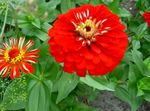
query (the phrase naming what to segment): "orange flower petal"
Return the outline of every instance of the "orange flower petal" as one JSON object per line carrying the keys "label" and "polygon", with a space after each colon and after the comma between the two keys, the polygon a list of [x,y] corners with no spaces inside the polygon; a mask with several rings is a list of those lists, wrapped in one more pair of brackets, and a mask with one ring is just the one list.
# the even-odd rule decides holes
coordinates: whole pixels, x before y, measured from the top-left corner
{"label": "orange flower petal", "polygon": [[5,77],[7,74],[10,68],[10,64],[5,64],[7,65],[3,65],[0,69],[0,75],[2,75],[2,77]]}
{"label": "orange flower petal", "polygon": [[35,65],[38,61],[34,58],[24,58],[24,61],[27,62],[34,63]]}
{"label": "orange flower petal", "polygon": [[18,46],[21,50],[22,49],[25,39],[24,37],[20,37]]}
{"label": "orange flower petal", "polygon": [[40,55],[38,54],[39,50],[38,49],[34,49],[29,51],[26,51],[35,43],[31,40],[29,40],[25,46],[24,43],[25,39],[24,37],[20,37],[19,41],[18,42],[18,38],[11,38],[10,37],[9,42],[5,42],[4,41],[3,46],[4,47],[0,48],[0,75],[4,76],[3,77],[7,76],[7,74],[11,68],[10,74],[10,78],[12,79],[16,78],[20,76],[20,70],[21,70],[25,73],[33,73],[34,71],[34,69],[32,65],[28,63],[35,63],[39,62],[34,58],[36,58]]}
{"label": "orange flower petal", "polygon": [[38,53],[39,51],[39,49],[34,49],[32,50],[31,50],[27,53]]}
{"label": "orange flower petal", "polygon": [[25,74],[28,73],[33,73],[34,71],[34,69],[32,65],[28,63],[24,62],[21,62],[19,66],[20,66],[20,68]]}
{"label": "orange flower petal", "polygon": [[25,51],[29,49],[34,43],[33,40],[29,40],[27,44],[23,47],[23,51],[24,49]]}
{"label": "orange flower petal", "polygon": [[24,55],[27,57],[35,58],[39,57],[39,54],[35,53],[28,53],[28,52]]}
{"label": "orange flower petal", "polygon": [[18,78],[20,75],[20,71],[18,66],[14,65],[13,65],[11,70],[10,73],[10,77],[11,79]]}

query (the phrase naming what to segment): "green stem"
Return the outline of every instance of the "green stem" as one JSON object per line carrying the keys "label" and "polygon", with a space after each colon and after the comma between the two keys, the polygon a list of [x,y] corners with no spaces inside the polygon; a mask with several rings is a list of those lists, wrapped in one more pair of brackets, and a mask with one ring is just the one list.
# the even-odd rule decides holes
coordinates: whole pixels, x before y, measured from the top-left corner
{"label": "green stem", "polygon": [[7,5],[5,13],[4,21],[0,35],[0,43],[1,43],[4,31],[6,24],[8,12],[8,5]]}

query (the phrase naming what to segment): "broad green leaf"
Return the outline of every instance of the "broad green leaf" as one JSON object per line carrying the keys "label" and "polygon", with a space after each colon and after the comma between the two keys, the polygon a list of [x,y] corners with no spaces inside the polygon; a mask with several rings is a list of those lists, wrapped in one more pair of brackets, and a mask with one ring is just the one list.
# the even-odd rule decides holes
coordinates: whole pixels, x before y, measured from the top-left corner
{"label": "broad green leaf", "polygon": [[150,3],[149,0],[137,0],[136,5],[139,9],[144,11],[148,8],[149,8]]}
{"label": "broad green leaf", "polygon": [[73,0],[61,0],[61,5],[60,3],[61,8],[61,12],[64,13],[68,11],[70,9],[75,7],[75,3],[73,2],[71,1]]}
{"label": "broad green leaf", "polygon": [[131,17],[131,13],[127,10],[128,9],[122,8],[117,9],[120,11],[118,13],[120,17]]}
{"label": "broad green leaf", "polygon": [[50,11],[49,14],[50,15],[52,16],[48,18],[48,22],[53,23],[61,12],[58,10],[57,9]]}
{"label": "broad green leaf", "polygon": [[58,105],[56,105],[51,99],[49,102],[50,111],[61,111]]}
{"label": "broad green leaf", "polygon": [[57,98],[56,103],[58,103],[69,95],[69,94],[77,85],[79,81],[79,77],[75,74],[68,74],[64,72],[58,82],[58,94]]}
{"label": "broad green leaf", "polygon": [[[35,71],[36,75],[37,75],[41,78],[43,78],[43,77],[47,79],[51,79],[51,80],[55,79],[55,76],[56,78],[58,71],[59,73],[60,67],[60,65],[54,61],[52,57],[48,56],[46,56],[43,58],[44,57],[37,59],[40,61],[41,61],[37,66],[36,64],[36,69],[38,70]],[[47,61],[45,61],[45,58],[47,58]]]}
{"label": "broad green leaf", "polygon": [[[99,0],[101,1],[105,4],[107,4],[107,5],[112,3],[114,0]],[[119,1],[120,0],[118,0],[118,1]]]}
{"label": "broad green leaf", "polygon": [[150,72],[150,57],[149,57],[145,59],[144,62],[144,63]]}
{"label": "broad green leaf", "polygon": [[6,110],[17,110],[25,108],[26,104],[27,96],[27,82],[25,77],[23,77],[21,78],[15,79],[7,88],[4,95],[3,102],[4,106]]}
{"label": "broad green leaf", "polygon": [[140,25],[137,27],[136,36],[137,34],[137,39],[141,39],[144,35],[145,30],[146,32],[147,27],[147,23],[144,23]]}
{"label": "broad green leaf", "polygon": [[130,104],[130,97],[128,91],[126,89],[119,86],[117,86],[114,93],[115,93],[115,95],[123,101],[128,102],[126,103]]}
{"label": "broad green leaf", "polygon": [[138,83],[138,88],[142,90],[146,90],[150,91],[150,78],[149,77],[145,77],[141,79]]}
{"label": "broad green leaf", "polygon": [[137,50],[138,49],[141,47],[140,41],[136,40],[133,40],[132,43],[133,48]]}
{"label": "broad green leaf", "polygon": [[51,27],[52,27],[49,23],[45,22],[44,22],[41,27],[44,32],[45,30],[46,34]]}
{"label": "broad green leaf", "polygon": [[40,29],[41,27],[40,19],[36,19],[30,23],[32,24],[32,25]]}
{"label": "broad green leaf", "polygon": [[137,72],[135,75],[135,70],[136,70],[133,64],[131,62],[129,65],[129,76],[128,74],[129,82],[132,83],[136,83],[137,79],[137,75],[138,77]]}
{"label": "broad green leaf", "polygon": [[[45,58],[47,55],[47,57],[50,56],[49,47],[48,40],[44,41],[40,46],[40,48],[39,46],[40,52],[39,53],[41,58]],[[44,60],[43,62],[45,62]]]}
{"label": "broad green leaf", "polygon": [[98,0],[90,0],[90,4],[96,5],[100,3],[100,1]]}
{"label": "broad green leaf", "polygon": [[[108,5],[109,9],[114,13],[118,14],[119,12],[119,10],[120,6],[119,8],[120,1],[118,0],[112,0]],[[104,0],[101,1],[106,2]]]}
{"label": "broad green leaf", "polygon": [[137,98],[139,96],[143,96],[145,94],[143,90],[139,89],[138,88],[137,94]]}
{"label": "broad green leaf", "polygon": [[[38,61],[41,61],[37,64],[33,66],[35,66],[35,73],[34,71],[35,75],[36,75],[40,78],[44,78],[43,77],[47,79],[54,80],[57,75],[57,74],[60,69],[60,65],[54,61],[54,58],[50,56],[48,41],[46,41],[42,43],[39,48],[40,52],[39,53],[40,57],[39,55]],[[46,57],[46,62],[45,60]]]}
{"label": "broad green leaf", "polygon": [[132,58],[134,62],[137,66],[141,72],[141,74],[145,75],[149,77],[150,77],[150,74],[147,69],[141,57],[141,53],[138,51],[134,49],[133,48],[132,54]]}
{"label": "broad green leaf", "polygon": [[131,107],[132,110],[135,111],[137,110],[142,101],[141,97],[138,97],[137,94],[138,88],[137,87],[138,77],[138,73],[136,73],[136,70],[133,64],[131,63],[130,62],[129,69],[129,76],[128,87],[128,91],[130,99],[130,103],[129,103]]}
{"label": "broad green leaf", "polygon": [[34,35],[38,37],[40,40],[45,41],[48,39],[49,39],[49,38],[46,32],[44,31],[41,30],[43,29],[37,29],[34,31]]}
{"label": "broad green leaf", "polygon": [[90,0],[75,0],[75,3],[81,6],[81,5],[85,4],[88,4]]}
{"label": "broad green leaf", "polygon": [[144,38],[146,40],[149,42],[150,42],[150,35],[145,35]]}
{"label": "broad green leaf", "polygon": [[45,80],[44,82],[43,80],[45,87],[47,87],[49,93],[53,92],[52,91],[53,84],[51,80]]}
{"label": "broad green leaf", "polygon": [[54,9],[56,9],[56,6],[61,3],[61,0],[50,0],[48,3],[48,7],[53,10]]}
{"label": "broad green leaf", "polygon": [[[130,105],[131,109],[131,111],[137,111],[138,108],[142,102],[142,98],[140,97],[136,97],[136,90],[135,92],[134,87],[129,86],[129,88],[126,87],[128,86],[117,86],[114,93],[115,93],[115,95],[123,101],[124,101]],[[134,89],[131,89],[132,88]]]}
{"label": "broad green leaf", "polygon": [[108,76],[109,79],[110,77],[110,80],[117,82],[121,82],[126,80],[127,79],[127,75],[126,75],[128,72],[128,68],[126,64],[119,64]]}
{"label": "broad green leaf", "polygon": [[78,100],[77,98],[76,100],[76,96],[70,95],[66,98],[66,99],[59,103],[60,108],[61,106],[61,111],[98,111],[96,109],[89,106],[85,104],[83,104],[83,102]]}
{"label": "broad green leaf", "polygon": [[35,80],[36,82],[37,83],[33,85],[31,89],[30,87],[29,93],[28,91],[29,94],[28,99],[28,111],[49,111],[50,93],[51,95],[52,84],[50,80],[46,80],[40,81]]}
{"label": "broad green leaf", "polygon": [[147,92],[143,95],[145,100],[149,102],[150,102],[150,92]]}
{"label": "broad green leaf", "polygon": [[[95,80],[91,77],[88,75],[87,76],[82,78],[81,76],[80,81],[86,84],[91,87],[95,88],[99,90],[103,90],[114,91],[114,87],[111,87],[114,85],[109,84],[109,81],[108,84],[102,83],[99,81],[99,82]],[[102,82],[103,82],[103,81],[102,80]]]}

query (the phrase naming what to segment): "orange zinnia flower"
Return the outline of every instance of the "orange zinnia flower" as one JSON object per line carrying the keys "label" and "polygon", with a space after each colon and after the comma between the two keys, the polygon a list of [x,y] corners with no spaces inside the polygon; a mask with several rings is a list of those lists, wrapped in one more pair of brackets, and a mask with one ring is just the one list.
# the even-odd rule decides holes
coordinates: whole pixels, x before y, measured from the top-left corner
{"label": "orange zinnia flower", "polygon": [[18,42],[18,39],[16,38],[14,39],[10,38],[9,41],[9,45],[7,42],[3,43],[3,48],[0,48],[0,76],[1,74],[3,78],[4,77],[8,75],[7,74],[10,70],[10,78],[12,79],[16,77],[16,78],[20,76],[20,70],[21,70],[25,73],[33,73],[34,71],[34,70],[33,66],[28,62],[33,63],[37,63],[37,61],[38,60],[34,59],[38,57],[38,54],[39,50],[37,49],[32,50],[28,51],[28,49],[35,43],[31,40],[30,40],[25,44],[27,45],[23,45],[25,40],[24,36],[23,38],[22,36]]}
{"label": "orange zinnia flower", "polygon": [[99,5],[95,6],[91,5],[83,5],[83,6],[69,10],[67,13],[60,15],[56,21],[54,22],[53,26],[48,32],[49,36],[51,37],[48,43],[49,43],[50,47],[50,52],[57,62],[63,62],[64,64],[64,71],[71,73],[76,72],[77,72],[78,76],[86,76],[86,75],[87,70],[89,74],[95,76],[107,74],[109,72],[110,72],[119,64],[123,57],[127,46],[128,44],[128,37],[126,33],[124,32],[125,28],[125,26],[120,22],[120,18],[116,15],[111,12],[105,5]]}

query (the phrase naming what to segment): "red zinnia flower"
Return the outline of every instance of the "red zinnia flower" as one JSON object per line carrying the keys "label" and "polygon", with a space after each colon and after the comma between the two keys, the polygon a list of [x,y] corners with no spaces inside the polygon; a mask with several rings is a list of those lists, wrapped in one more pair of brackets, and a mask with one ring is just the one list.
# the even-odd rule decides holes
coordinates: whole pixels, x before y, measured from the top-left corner
{"label": "red zinnia flower", "polygon": [[150,12],[144,12],[143,16],[145,21],[146,23],[147,21],[147,23],[150,28]]}
{"label": "red zinnia flower", "polygon": [[0,48],[0,75],[4,76],[3,77],[7,76],[7,74],[9,71],[10,69],[10,75],[11,79],[16,78],[14,77],[19,77],[20,75],[20,70],[21,70],[25,73],[33,73],[34,71],[34,70],[33,66],[28,62],[33,63],[37,63],[37,61],[38,60],[34,59],[38,57],[38,54],[36,54],[40,51],[37,49],[36,49],[29,51],[27,50],[35,43],[31,40],[30,39],[24,47],[23,45],[25,40],[26,39],[21,37],[19,41],[19,43],[17,38],[14,39],[10,38],[9,40],[9,44],[5,42],[6,43],[3,43],[4,48]]}
{"label": "red zinnia flower", "polygon": [[127,39],[127,35],[122,31],[126,28],[125,27],[120,21],[119,17],[111,12],[112,11],[109,11],[107,7],[103,5],[94,6],[90,5],[85,5],[78,8],[71,9],[70,11],[66,13],[59,16],[58,20],[56,20],[53,26],[54,27],[50,29],[48,33],[50,37],[51,37],[49,41],[50,47],[50,52],[55,58],[57,62],[63,62],[64,64],[64,71],[71,73],[76,72],[80,76],[86,76],[86,72],[87,70],[90,75],[96,75],[94,76],[103,75],[113,70],[123,57],[124,54],[128,43]]}

